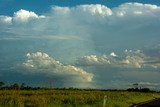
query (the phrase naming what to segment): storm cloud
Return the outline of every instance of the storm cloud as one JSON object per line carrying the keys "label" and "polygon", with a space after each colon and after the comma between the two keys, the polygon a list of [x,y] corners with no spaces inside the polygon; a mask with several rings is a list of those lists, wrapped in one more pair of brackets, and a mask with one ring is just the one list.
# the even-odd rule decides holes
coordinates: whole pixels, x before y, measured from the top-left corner
{"label": "storm cloud", "polygon": [[[72,7],[51,6],[50,11],[40,15],[32,11],[21,9],[10,16],[0,15],[0,61],[1,75],[5,77],[5,73],[15,72],[20,74],[23,73],[30,75],[33,73],[37,73],[53,77],[64,79],[62,86],[67,86],[84,87],[105,88],[112,88],[116,87],[123,88],[128,86],[116,84],[127,84],[136,82],[147,83],[155,83],[160,82],[159,80],[153,80],[154,77],[149,77],[147,73],[159,74],[160,62],[159,56],[160,54],[160,39],[159,35],[160,19],[160,7],[152,4],[132,3],[125,3],[118,6],[119,7],[110,8],[104,5],[98,4],[93,4],[79,5]],[[72,81],[66,82],[70,77]],[[141,76],[141,80],[138,76],[139,73]],[[114,85],[110,86],[111,82]],[[136,72],[137,76],[134,76]],[[70,85],[64,85],[65,83]]]}

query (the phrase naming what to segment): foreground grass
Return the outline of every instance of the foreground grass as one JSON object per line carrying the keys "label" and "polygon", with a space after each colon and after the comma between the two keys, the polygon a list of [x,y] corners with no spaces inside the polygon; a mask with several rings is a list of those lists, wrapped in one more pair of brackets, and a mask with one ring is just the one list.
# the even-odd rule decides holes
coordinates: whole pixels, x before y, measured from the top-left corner
{"label": "foreground grass", "polygon": [[101,107],[103,106],[103,102],[104,96],[107,96],[106,105],[106,107],[127,107],[132,105],[133,104],[137,103],[142,102],[156,98],[160,98],[160,93],[145,93],[137,92],[117,91],[94,91],[74,90],[27,90],[0,90],[0,107]]}

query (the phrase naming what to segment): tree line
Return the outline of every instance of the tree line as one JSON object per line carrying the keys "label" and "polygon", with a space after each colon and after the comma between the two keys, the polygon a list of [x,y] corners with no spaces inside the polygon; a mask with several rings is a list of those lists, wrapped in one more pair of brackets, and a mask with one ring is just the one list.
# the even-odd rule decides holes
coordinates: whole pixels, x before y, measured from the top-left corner
{"label": "tree line", "polygon": [[[45,89],[43,90],[53,89],[50,87],[51,88],[43,87],[35,87],[29,86],[24,83],[19,84],[17,83],[12,84],[10,85],[6,85],[4,82],[0,81],[0,90],[5,90],[3,89],[9,90],[13,90],[11,89],[18,90],[34,90]],[[133,85],[132,83],[133,88],[128,88],[127,91],[132,92],[154,92],[152,91],[148,88],[141,88],[138,83],[134,83]],[[90,90],[88,91],[97,90],[106,91],[110,89],[80,89],[71,87],[67,88],[65,87],[63,88],[55,88],[54,89],[58,90]],[[124,90],[113,89],[111,90],[109,91],[122,91]]]}
{"label": "tree line", "polygon": [[154,92],[152,91],[148,88],[141,88],[138,83],[134,83],[133,85],[132,83],[133,88],[128,88],[127,91],[132,92]]}
{"label": "tree line", "polygon": [[24,83],[19,84],[17,83],[12,84],[10,85],[6,85],[4,82],[0,81],[0,90],[6,89],[10,89],[21,90],[36,90],[41,88],[39,87],[33,87],[29,86]]}

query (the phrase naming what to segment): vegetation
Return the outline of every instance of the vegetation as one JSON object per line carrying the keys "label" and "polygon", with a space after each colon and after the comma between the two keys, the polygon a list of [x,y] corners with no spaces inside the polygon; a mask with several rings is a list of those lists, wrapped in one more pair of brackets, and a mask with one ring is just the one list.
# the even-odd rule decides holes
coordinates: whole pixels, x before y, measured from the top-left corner
{"label": "vegetation", "polygon": [[[37,88],[31,88],[33,87],[28,88],[26,87],[30,87],[24,84],[18,85],[19,84],[14,84],[8,87],[10,89],[5,88],[5,86],[1,87],[0,94],[0,107],[125,107],[130,106],[136,103],[142,102],[156,98],[160,98],[160,93],[156,92],[146,92],[148,93],[140,92],[132,92],[121,90],[122,91],[110,90],[83,90],[71,88],[67,89],[57,89]],[[104,98],[106,98],[105,106],[104,104]]]}
{"label": "vegetation", "polygon": [[145,101],[150,100],[154,98],[160,98],[160,94],[158,93],[145,93],[137,92],[117,91],[100,91],[94,90],[90,91],[84,90],[1,90],[0,93],[0,106],[11,107],[63,107],[61,106],[68,107],[102,107],[103,103],[103,100],[104,96],[107,96],[106,105],[106,107],[125,107],[130,106],[133,104]]}

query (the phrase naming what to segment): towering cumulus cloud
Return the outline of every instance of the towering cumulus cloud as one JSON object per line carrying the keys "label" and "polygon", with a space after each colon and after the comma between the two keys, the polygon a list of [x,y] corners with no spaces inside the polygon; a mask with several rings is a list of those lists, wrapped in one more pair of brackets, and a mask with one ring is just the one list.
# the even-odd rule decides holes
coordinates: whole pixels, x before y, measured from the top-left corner
{"label": "towering cumulus cloud", "polygon": [[22,66],[26,69],[27,69],[28,72],[33,73],[40,73],[53,76],[68,76],[68,79],[73,78],[77,79],[80,83],[80,81],[85,82],[91,82],[93,77],[93,75],[94,74],[88,73],[82,69],[71,65],[64,65],[58,61],[55,60],[48,55],[48,54],[40,52],[35,52],[37,53],[29,53],[25,56],[27,57],[26,61],[23,64]]}
{"label": "towering cumulus cloud", "polygon": [[44,16],[39,16],[33,12],[29,11],[27,11],[22,9],[20,10],[15,13],[14,14],[13,20],[20,22],[26,22],[30,20],[41,18],[44,18]]}
{"label": "towering cumulus cloud", "polygon": [[108,65],[121,68],[144,68],[149,67],[154,69],[158,69],[160,66],[159,59],[158,57],[154,57],[148,56],[143,53],[139,50],[134,51],[132,50],[124,50],[126,51],[122,54],[124,55],[118,56],[113,52],[109,55],[105,55],[99,56],[93,55],[85,56],[81,58],[78,59],[76,63],[77,65],[88,66],[97,66]]}
{"label": "towering cumulus cloud", "polygon": [[[0,73],[1,71],[5,78],[5,72],[9,75],[15,71],[20,71],[19,75],[24,73],[29,75],[33,75],[33,79],[38,77],[34,77],[34,74],[38,74],[42,76],[48,76],[62,79],[61,86],[69,86],[84,87],[82,86],[88,87],[93,86],[97,88],[123,88],[134,82],[149,83],[156,83],[160,82],[159,78],[160,58],[160,29],[160,6],[150,4],[134,3],[125,3],[113,8],[110,8],[101,4],[87,4],[74,6],[70,7],[52,6],[49,12],[41,14],[31,11],[20,9],[11,16],[0,15]],[[20,67],[14,66],[16,65],[23,65]],[[54,58],[50,57],[54,55]],[[27,52],[28,54],[24,57]],[[152,85],[157,87],[156,85]]]}
{"label": "towering cumulus cloud", "polygon": [[0,16],[0,23],[9,24],[11,24],[12,20],[12,18],[7,16]]}

